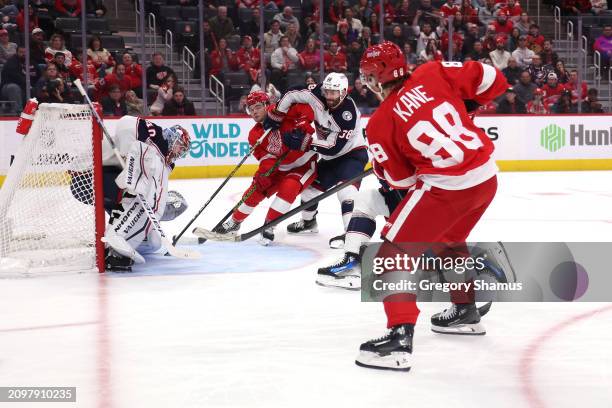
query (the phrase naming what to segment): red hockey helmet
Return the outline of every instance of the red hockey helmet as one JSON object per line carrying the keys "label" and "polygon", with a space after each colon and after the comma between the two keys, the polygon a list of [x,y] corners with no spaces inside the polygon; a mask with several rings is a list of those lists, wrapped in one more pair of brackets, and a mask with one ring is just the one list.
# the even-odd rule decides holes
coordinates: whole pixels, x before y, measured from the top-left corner
{"label": "red hockey helmet", "polygon": [[249,107],[258,103],[264,103],[262,104],[267,105],[271,102],[270,101],[269,97],[266,92],[262,91],[254,91],[250,93],[249,93],[246,100],[246,106]]}
{"label": "red hockey helmet", "polygon": [[368,86],[372,91],[377,93],[381,91],[382,85],[405,76],[409,73],[404,54],[400,48],[395,44],[391,42],[385,42],[369,47],[365,52],[360,62],[360,71],[362,82]]}

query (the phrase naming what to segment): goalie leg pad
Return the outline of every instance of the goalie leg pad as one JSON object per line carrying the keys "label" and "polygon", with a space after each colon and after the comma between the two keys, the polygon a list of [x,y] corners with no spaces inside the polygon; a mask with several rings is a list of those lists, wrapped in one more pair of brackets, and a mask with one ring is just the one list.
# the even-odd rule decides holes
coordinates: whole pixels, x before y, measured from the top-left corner
{"label": "goalie leg pad", "polygon": [[102,241],[106,243],[107,247],[110,248],[122,256],[127,257],[134,260],[134,262],[140,264],[145,263],[145,259],[122,237],[115,233],[112,228],[108,228]]}

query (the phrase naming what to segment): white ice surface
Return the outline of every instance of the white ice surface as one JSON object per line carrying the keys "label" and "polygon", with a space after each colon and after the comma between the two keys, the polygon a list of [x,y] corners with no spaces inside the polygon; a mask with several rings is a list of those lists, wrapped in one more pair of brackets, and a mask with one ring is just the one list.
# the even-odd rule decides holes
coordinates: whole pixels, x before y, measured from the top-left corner
{"label": "white ice surface", "polygon": [[[304,237],[286,236],[283,223],[277,230],[277,244],[268,248],[260,247],[255,240],[240,244],[212,243],[191,246],[204,254],[198,263],[153,255],[132,274],[79,275],[45,278],[0,280],[0,386],[77,386],[77,403],[51,404],[56,407],[118,408],[197,407],[419,407],[524,407],[528,408],[612,407],[612,305],[603,303],[495,304],[483,321],[488,331],[485,337],[438,336],[429,330],[429,316],[445,306],[441,304],[420,304],[422,314],[416,329],[413,370],[407,374],[363,369],[353,364],[360,342],[383,334],[385,321],[382,305],[360,303],[358,293],[322,288],[314,284],[316,269],[338,258],[342,251],[327,249],[327,239],[341,231],[338,201],[333,198],[322,203],[319,216],[320,234]],[[604,241],[612,238],[612,172],[551,172],[543,173],[502,173],[498,196],[470,238],[479,241]],[[191,205],[187,213],[163,227],[175,234],[217,187],[221,180],[171,181],[171,188],[181,191]],[[210,229],[240,196],[249,179],[233,179],[197,223]],[[244,225],[243,232],[259,225],[266,208],[257,210]],[[0,403],[0,407],[38,407],[42,404]]]}

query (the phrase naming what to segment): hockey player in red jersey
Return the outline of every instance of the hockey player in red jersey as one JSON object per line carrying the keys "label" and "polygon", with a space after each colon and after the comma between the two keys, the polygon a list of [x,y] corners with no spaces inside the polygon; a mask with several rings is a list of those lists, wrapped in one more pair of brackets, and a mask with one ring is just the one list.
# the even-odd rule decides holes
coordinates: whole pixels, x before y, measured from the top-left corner
{"label": "hockey player in red jersey", "polygon": [[[394,44],[387,42],[368,48],[361,60],[360,67],[363,82],[374,92],[378,93],[384,100],[370,119],[366,131],[376,173],[394,188],[410,190],[391,215],[382,233],[385,241],[380,251],[393,247],[393,243],[410,242],[464,242],[495,196],[497,184],[497,166],[491,156],[494,146],[483,131],[472,122],[468,113],[489,102],[506,90],[508,85],[502,73],[491,66],[477,62],[429,62],[409,74],[401,49]],[[384,304],[389,332],[383,337],[362,344],[356,363],[361,366],[401,370],[410,370],[413,330],[419,314],[414,293],[406,292],[391,295],[385,298]],[[441,333],[484,334],[472,293],[457,292],[451,294],[452,307],[431,317],[432,330]]]}
{"label": "hockey player in red jersey", "polygon": [[[266,222],[270,221],[287,212],[298,195],[313,182],[316,176],[316,152],[290,151],[282,142],[281,133],[298,129],[307,134],[311,134],[315,131],[311,124],[315,116],[309,105],[303,104],[297,104],[292,107],[284,119],[279,130],[272,130],[255,150],[254,155],[259,162],[259,166],[252,183],[243,195],[244,201],[233,213],[230,219],[214,232],[223,233],[236,233],[240,225],[263,199],[277,194],[270,207],[266,217]],[[272,108],[267,93],[260,91],[255,91],[248,95],[246,104],[250,115],[257,122],[249,133],[249,142],[252,147],[265,133],[262,123],[266,119],[268,110]],[[263,245],[268,245],[274,238],[274,233],[272,227],[262,233],[260,241]],[[286,154],[276,169],[266,177],[265,173],[274,167],[275,163]]]}

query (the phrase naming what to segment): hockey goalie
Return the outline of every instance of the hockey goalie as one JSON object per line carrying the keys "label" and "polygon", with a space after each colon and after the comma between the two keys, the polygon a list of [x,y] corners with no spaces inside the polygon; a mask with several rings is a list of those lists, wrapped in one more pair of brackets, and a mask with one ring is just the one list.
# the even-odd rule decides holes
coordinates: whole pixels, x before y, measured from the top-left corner
{"label": "hockey goalie", "polygon": [[[269,110],[274,108],[265,92],[259,91],[254,91],[247,96],[247,108],[251,117],[257,122],[249,133],[249,144],[256,147],[253,154],[259,162],[259,166],[251,184],[243,195],[240,205],[233,212],[230,218],[212,232],[223,234],[236,234],[241,224],[253,211],[258,204],[266,198],[276,195],[268,211],[265,221],[268,222],[287,212],[298,195],[316,179],[316,165],[317,153],[312,151],[304,152],[290,150],[283,144],[281,134],[291,132],[297,129],[301,132],[312,135],[315,130],[311,124],[314,118],[313,109],[307,104],[296,104],[289,111],[282,123],[279,130],[264,131],[263,125]],[[259,241],[262,245],[267,246],[274,240],[274,231],[272,227],[263,231]],[[196,227],[193,234],[200,235],[204,230]]]}
{"label": "hockey goalie", "polygon": [[105,206],[111,215],[104,239],[106,244],[105,265],[107,271],[130,272],[133,264],[145,262],[142,254],[158,250],[162,246],[159,237],[152,227],[143,207],[137,198],[140,193],[146,200],[161,221],[167,221],[176,217],[186,209],[186,204],[181,195],[175,192],[168,192],[168,177],[174,167],[175,161],[186,156],[190,146],[190,137],[187,131],[178,125],[165,129],[147,120],[130,116],[126,116],[118,120],[113,140],[120,154],[125,159],[126,167],[121,171],[118,160],[109,144],[105,141],[103,145],[103,155],[105,198]]}

